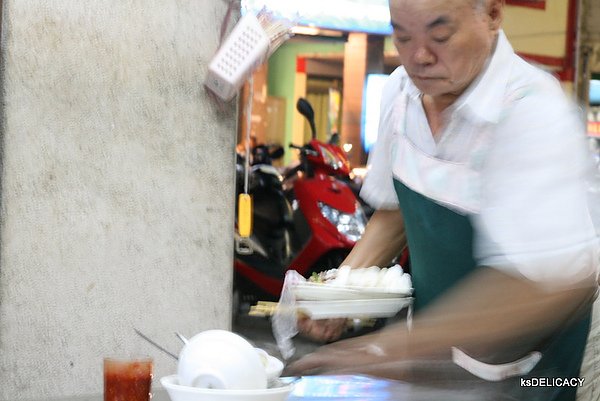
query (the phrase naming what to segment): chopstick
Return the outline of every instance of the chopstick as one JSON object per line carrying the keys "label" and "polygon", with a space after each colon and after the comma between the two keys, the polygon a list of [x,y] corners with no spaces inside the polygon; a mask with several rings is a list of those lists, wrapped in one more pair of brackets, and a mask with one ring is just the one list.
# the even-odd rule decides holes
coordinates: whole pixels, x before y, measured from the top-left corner
{"label": "chopstick", "polygon": [[170,352],[158,344],[142,333],[138,330],[134,328],[134,330],[138,335],[157,348],[163,352],[170,356],[176,360],[178,360],[178,356]]}
{"label": "chopstick", "polygon": [[[250,311],[248,313],[249,316],[258,317],[268,317],[273,316],[278,306],[278,302],[258,301],[256,305],[250,307]],[[373,327],[375,324],[377,319],[373,318],[357,318],[355,319],[348,319],[347,326],[351,327],[355,325],[355,323],[359,322],[359,325],[363,327]],[[303,314],[302,310],[297,312],[300,314]]]}
{"label": "chopstick", "polygon": [[268,317],[273,315],[278,306],[277,302],[260,301],[255,305],[250,307],[250,311],[248,313],[249,316],[262,317]]}

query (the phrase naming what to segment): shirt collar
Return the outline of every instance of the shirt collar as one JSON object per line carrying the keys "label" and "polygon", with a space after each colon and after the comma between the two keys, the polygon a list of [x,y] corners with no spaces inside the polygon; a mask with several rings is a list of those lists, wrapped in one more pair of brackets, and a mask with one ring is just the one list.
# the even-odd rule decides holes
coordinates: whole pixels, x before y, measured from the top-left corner
{"label": "shirt collar", "polygon": [[498,122],[503,105],[505,93],[512,67],[512,57],[515,53],[507,38],[501,29],[498,34],[496,46],[493,54],[483,71],[455,103],[457,110],[464,107],[471,111],[474,116],[486,121],[493,123]]}
{"label": "shirt collar", "polygon": [[[497,124],[502,110],[503,99],[512,65],[511,57],[514,55],[514,51],[503,31],[504,30],[500,30],[497,37],[497,42],[492,56],[488,61],[482,72],[473,82],[469,87],[457,100],[449,111],[456,111],[467,112],[475,118],[481,120]],[[421,92],[409,78],[408,80],[406,90],[409,97],[413,98],[417,98],[421,96]]]}

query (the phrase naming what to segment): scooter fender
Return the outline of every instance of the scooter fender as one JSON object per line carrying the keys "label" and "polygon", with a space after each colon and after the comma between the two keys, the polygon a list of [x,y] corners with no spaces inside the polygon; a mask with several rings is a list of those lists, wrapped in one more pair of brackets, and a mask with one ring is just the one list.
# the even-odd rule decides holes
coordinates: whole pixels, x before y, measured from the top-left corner
{"label": "scooter fender", "polygon": [[355,243],[344,236],[338,230],[332,223],[323,216],[319,207],[319,203],[323,203],[344,213],[350,214],[354,214],[359,206],[358,200],[350,188],[342,182],[331,177],[320,178],[316,178],[300,180],[295,183],[295,192],[298,203],[311,228],[313,234],[313,238],[317,238],[325,247],[330,249],[341,248],[351,249]]}

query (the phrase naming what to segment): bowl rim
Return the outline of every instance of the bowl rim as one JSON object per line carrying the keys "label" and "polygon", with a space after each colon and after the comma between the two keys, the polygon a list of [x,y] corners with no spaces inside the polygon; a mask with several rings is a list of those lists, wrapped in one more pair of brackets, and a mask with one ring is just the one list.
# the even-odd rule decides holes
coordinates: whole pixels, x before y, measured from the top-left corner
{"label": "bowl rim", "polygon": [[[265,370],[268,374],[270,371],[272,375],[274,372],[278,372],[278,376],[280,374],[284,367],[284,363],[280,360],[277,358],[270,355],[268,355],[267,362],[267,366],[265,366]],[[266,375],[269,376],[269,374]]]}
{"label": "bowl rim", "polygon": [[294,389],[295,383],[286,384],[282,386],[264,389],[252,389],[246,390],[234,389],[230,390],[222,389],[207,389],[184,386],[179,384],[179,378],[177,374],[165,376],[160,379],[161,384],[168,390],[170,389],[174,390],[185,391],[197,394],[217,394],[221,395],[225,394],[234,395],[251,395],[272,394],[290,392]]}

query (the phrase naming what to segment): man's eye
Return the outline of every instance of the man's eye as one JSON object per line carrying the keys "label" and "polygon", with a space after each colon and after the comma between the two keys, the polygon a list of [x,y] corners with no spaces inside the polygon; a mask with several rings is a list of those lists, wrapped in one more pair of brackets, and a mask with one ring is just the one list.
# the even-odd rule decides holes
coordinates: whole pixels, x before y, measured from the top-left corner
{"label": "man's eye", "polygon": [[447,41],[450,37],[449,34],[448,36],[436,37],[433,38],[434,41],[438,43],[443,43]]}
{"label": "man's eye", "polygon": [[397,42],[400,43],[405,44],[403,43],[408,43],[410,41],[410,37],[396,37]]}

